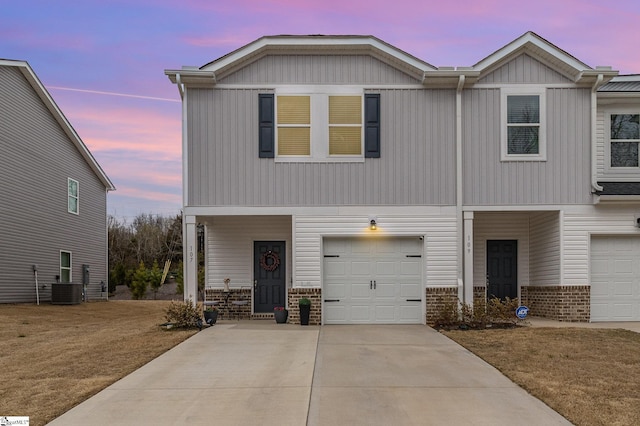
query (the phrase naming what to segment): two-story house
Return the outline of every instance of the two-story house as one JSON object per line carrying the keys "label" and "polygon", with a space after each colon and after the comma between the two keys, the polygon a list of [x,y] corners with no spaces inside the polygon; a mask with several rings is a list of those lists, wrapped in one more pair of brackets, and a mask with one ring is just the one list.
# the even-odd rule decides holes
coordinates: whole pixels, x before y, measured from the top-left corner
{"label": "two-story house", "polygon": [[107,298],[104,288],[108,281],[106,208],[107,192],[116,189],[26,61],[0,60],[0,146],[3,152],[0,158],[0,185],[3,195],[0,212],[0,303],[52,301],[52,286],[59,288],[69,283],[79,290],[63,291],[59,301],[63,303],[80,301],[77,295],[84,292],[86,299]]}
{"label": "two-story house", "polygon": [[[569,321],[640,320],[640,271],[631,259],[640,254],[638,188],[640,180],[638,165],[638,83],[628,82],[609,67],[591,67],[530,31],[470,67],[435,67],[372,36],[266,36],[203,66],[165,71],[183,98],[183,169],[185,236],[185,299],[197,300],[197,227],[203,225],[205,232],[205,286],[220,300],[236,302],[237,313],[248,316],[271,312],[276,305],[295,308],[300,297],[312,298],[314,322],[324,324],[365,323],[425,323],[433,319],[444,300],[468,303],[491,296],[520,298],[532,314]],[[224,293],[224,278],[231,279],[231,291]]]}

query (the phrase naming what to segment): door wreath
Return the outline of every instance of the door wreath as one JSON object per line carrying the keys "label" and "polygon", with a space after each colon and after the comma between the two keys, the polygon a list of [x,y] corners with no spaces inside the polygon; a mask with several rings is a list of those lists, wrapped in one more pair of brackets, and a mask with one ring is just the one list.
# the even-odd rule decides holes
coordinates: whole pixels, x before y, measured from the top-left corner
{"label": "door wreath", "polygon": [[260,264],[261,268],[269,272],[275,271],[278,267],[280,263],[280,259],[277,253],[275,253],[270,250],[261,255],[260,260]]}

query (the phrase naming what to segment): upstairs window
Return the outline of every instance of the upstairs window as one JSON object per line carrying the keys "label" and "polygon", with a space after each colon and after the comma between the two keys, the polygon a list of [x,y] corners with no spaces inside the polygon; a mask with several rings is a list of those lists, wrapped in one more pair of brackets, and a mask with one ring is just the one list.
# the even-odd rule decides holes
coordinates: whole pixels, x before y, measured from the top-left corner
{"label": "upstairs window", "polygon": [[380,158],[380,94],[354,94],[354,89],[336,88],[334,93],[295,93],[280,89],[280,94],[260,94],[259,99],[260,134],[259,147],[260,158],[273,158],[282,162],[360,162],[367,158]]}
{"label": "upstairs window", "polygon": [[78,181],[74,180],[75,179],[68,178],[68,213],[79,214],[79,188]]}
{"label": "upstairs window", "polygon": [[531,89],[527,90],[517,89],[504,89],[502,93],[502,135],[501,140],[502,150],[501,161],[546,161],[545,129],[544,124],[545,104],[544,89]]}
{"label": "upstairs window", "polygon": [[611,168],[639,168],[639,163],[640,125],[640,114],[610,114],[610,164]]}
{"label": "upstairs window", "polygon": [[278,96],[277,101],[277,135],[278,156],[309,156],[311,153],[311,105],[309,96]]}

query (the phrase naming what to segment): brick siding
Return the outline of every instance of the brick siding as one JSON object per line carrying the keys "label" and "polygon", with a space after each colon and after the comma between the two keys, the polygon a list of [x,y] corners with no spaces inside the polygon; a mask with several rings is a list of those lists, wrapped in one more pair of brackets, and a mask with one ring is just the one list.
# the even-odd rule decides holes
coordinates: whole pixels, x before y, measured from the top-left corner
{"label": "brick siding", "polygon": [[521,295],[522,303],[530,309],[529,314],[533,316],[537,316],[565,322],[589,322],[590,318],[590,286],[523,286],[521,289]]}
{"label": "brick siding", "polygon": [[438,317],[443,308],[452,303],[458,303],[458,291],[457,287],[445,287],[441,288],[426,288],[426,295],[425,299],[426,307],[426,324],[433,325]]}
{"label": "brick siding", "polygon": [[300,324],[300,315],[298,302],[301,298],[305,297],[311,300],[311,310],[309,320],[309,325],[320,325],[322,317],[321,314],[322,303],[321,296],[321,288],[288,288],[288,311],[289,309],[288,323],[293,324]]}

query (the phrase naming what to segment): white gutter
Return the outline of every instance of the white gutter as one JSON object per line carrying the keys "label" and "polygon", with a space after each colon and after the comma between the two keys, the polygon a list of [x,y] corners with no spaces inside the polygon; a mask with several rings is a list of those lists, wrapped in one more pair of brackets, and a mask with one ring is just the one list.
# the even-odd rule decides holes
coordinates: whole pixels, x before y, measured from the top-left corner
{"label": "white gutter", "polygon": [[456,223],[457,255],[458,295],[458,299],[464,303],[469,303],[472,305],[473,301],[469,301],[465,300],[464,282],[463,278],[464,262],[464,251],[463,244],[464,246],[463,225],[464,227],[462,208],[463,199],[462,188],[463,190],[462,159],[462,91],[465,81],[465,75],[459,75],[458,84],[456,90]]}
{"label": "white gutter", "polygon": [[591,180],[592,192],[602,191],[604,188],[597,183],[597,157],[596,153],[597,149],[597,135],[596,131],[597,111],[597,90],[603,83],[604,79],[603,74],[598,74],[596,81],[593,86],[591,92]]}

